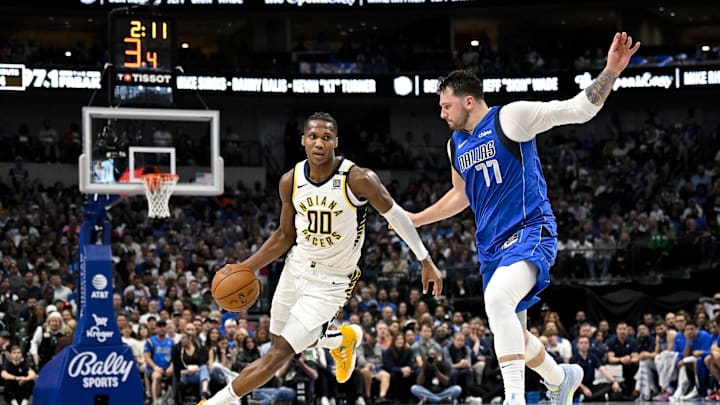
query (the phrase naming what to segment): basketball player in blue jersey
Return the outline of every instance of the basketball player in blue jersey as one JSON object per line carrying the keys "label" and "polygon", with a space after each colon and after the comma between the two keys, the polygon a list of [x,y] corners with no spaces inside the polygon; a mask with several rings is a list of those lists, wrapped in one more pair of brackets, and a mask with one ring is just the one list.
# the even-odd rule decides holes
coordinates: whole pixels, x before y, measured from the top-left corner
{"label": "basketball player in blue jersey", "polygon": [[505,404],[524,405],[524,369],[526,365],[544,377],[554,404],[571,405],[573,393],[582,380],[582,369],[576,365],[557,365],[551,356],[546,356],[542,343],[526,330],[526,309],[538,301],[537,294],[550,284],[549,271],[555,260],[557,248],[556,222],[546,192],[546,185],[534,139],[536,135],[558,125],[587,122],[600,110],[618,76],[627,66],[631,57],[639,48],[626,33],[616,33],[610,48],[606,66],[591,85],[572,99],[547,102],[515,102],[502,107],[488,107],[483,97],[482,82],[474,74],[464,71],[454,71],[440,81],[438,91],[442,117],[453,131],[448,147],[452,168],[452,187],[440,200],[420,213],[409,215],[417,227],[454,216],[470,206],[475,217],[477,246],[483,281],[485,305],[505,386]]}
{"label": "basketball player in blue jersey", "polygon": [[271,310],[271,347],[265,355],[245,368],[228,386],[206,401],[200,401],[205,405],[225,405],[233,403],[267,381],[296,354],[313,345],[328,348],[336,363],[336,379],[342,384],[349,379],[355,367],[356,349],[362,341],[362,329],[356,325],[343,325],[337,330],[328,330],[328,326],[349,297],[361,273],[357,266],[364,239],[366,209],[368,204],[380,212],[421,262],[423,291],[427,292],[432,281],[434,297],[439,297],[442,289],[442,279],[406,212],[395,203],[375,173],[368,169],[358,167],[348,160],[334,155],[338,144],[338,128],[335,119],[327,113],[314,113],[305,122],[302,143],[308,157],[280,178],[279,192],[282,203],[279,226],[257,252],[243,263],[256,271],[274,261],[290,249],[274,295]]}

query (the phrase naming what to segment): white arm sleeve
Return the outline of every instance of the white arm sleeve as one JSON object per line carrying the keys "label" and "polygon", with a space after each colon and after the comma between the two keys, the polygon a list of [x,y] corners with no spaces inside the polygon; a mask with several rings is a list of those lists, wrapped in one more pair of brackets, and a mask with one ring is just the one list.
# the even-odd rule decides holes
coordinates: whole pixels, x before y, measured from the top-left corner
{"label": "white arm sleeve", "polygon": [[393,205],[386,213],[381,213],[399,236],[406,242],[418,260],[422,261],[428,256],[428,252],[414,226],[408,217],[404,209],[402,208],[393,201]]}
{"label": "white arm sleeve", "polygon": [[533,139],[536,135],[556,126],[568,124],[577,124],[586,122],[595,116],[602,106],[596,106],[589,101],[583,90],[573,98],[561,101],[555,100],[548,102],[517,101],[509,104],[502,108],[500,112],[500,124],[503,131],[508,138],[516,142],[525,142]]}

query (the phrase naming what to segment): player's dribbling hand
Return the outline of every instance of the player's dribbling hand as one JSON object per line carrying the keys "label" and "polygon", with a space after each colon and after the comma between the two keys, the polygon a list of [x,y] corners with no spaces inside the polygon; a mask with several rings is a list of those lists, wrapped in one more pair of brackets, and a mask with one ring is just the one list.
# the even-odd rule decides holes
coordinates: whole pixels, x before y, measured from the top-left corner
{"label": "player's dribbling hand", "polygon": [[614,37],[608,53],[607,63],[606,68],[618,74],[620,74],[627,66],[632,56],[636,53],[640,46],[640,42],[638,41],[633,45],[632,37],[625,32],[621,33],[617,32]]}
{"label": "player's dribbling hand", "polygon": [[432,294],[435,298],[439,298],[441,296],[443,285],[442,275],[435,265],[431,258],[429,256],[421,262],[422,269],[421,273],[421,277],[423,289],[424,294],[428,292],[429,287],[429,283],[432,282],[433,286]]}

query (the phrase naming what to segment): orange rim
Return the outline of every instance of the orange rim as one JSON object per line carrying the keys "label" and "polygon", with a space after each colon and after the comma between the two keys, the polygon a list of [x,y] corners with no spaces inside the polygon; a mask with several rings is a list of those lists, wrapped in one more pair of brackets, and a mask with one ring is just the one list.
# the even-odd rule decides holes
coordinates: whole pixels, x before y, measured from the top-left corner
{"label": "orange rim", "polygon": [[160,190],[165,185],[175,184],[179,179],[179,175],[171,173],[152,173],[143,175],[143,179],[147,189],[152,192],[156,192]]}

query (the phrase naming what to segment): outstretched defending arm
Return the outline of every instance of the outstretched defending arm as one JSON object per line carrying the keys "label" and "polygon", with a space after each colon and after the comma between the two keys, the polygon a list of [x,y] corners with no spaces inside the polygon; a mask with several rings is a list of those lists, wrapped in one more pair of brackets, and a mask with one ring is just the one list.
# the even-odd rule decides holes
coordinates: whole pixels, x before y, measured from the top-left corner
{"label": "outstretched defending arm", "polygon": [[469,206],[469,202],[465,193],[465,183],[463,179],[452,165],[452,155],[450,149],[451,145],[449,140],[447,146],[448,155],[451,160],[451,177],[453,187],[444,194],[439,200],[429,207],[418,213],[409,213],[408,216],[416,227],[436,222],[456,215]]}
{"label": "outstretched defending arm", "polygon": [[584,123],[593,118],[603,105],[609,94],[615,81],[627,66],[631,57],[639,49],[640,41],[633,45],[631,36],[624,33],[616,33],[608,53],[607,65],[590,86],[571,99],[561,101],[539,102],[518,101],[509,104],[500,111],[500,124],[507,137],[517,142],[523,142],[531,140],[537,134],[559,125]]}
{"label": "outstretched defending arm", "polygon": [[422,267],[422,281],[424,294],[428,291],[429,282],[434,282],[433,294],[436,298],[441,295],[442,287],[442,277],[439,271],[435,266],[413,224],[404,209],[397,205],[378,177],[376,173],[368,169],[357,167],[353,167],[348,176],[348,183],[353,193],[357,196],[365,199],[386,218],[395,231],[406,243],[421,263]]}

